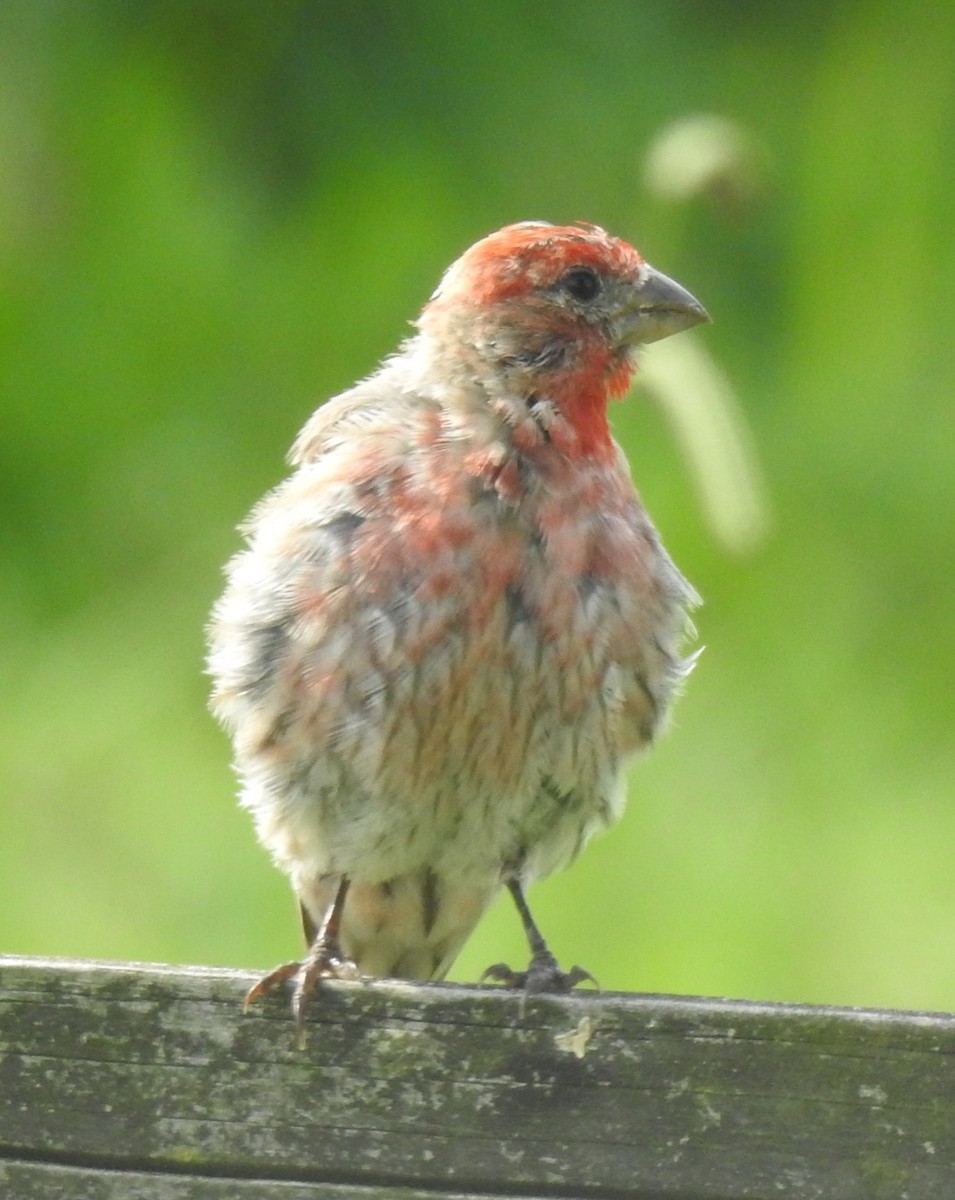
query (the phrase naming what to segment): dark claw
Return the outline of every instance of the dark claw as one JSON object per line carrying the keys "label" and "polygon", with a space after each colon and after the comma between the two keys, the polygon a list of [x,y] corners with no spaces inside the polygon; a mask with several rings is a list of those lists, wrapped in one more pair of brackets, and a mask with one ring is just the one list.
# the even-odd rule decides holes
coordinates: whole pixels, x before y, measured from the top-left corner
{"label": "dark claw", "polygon": [[354,962],[341,956],[336,947],[330,947],[319,942],[313,948],[297,976],[291,1004],[296,1026],[296,1043],[298,1049],[304,1049],[306,1044],[305,1021],[308,1004],[321,979],[330,978],[359,980],[360,974]]}
{"label": "dark claw", "polygon": [[505,963],[497,963],[488,967],[479,978],[479,984],[491,980],[502,983],[506,988],[518,988],[524,986],[528,972],[516,972]]}
{"label": "dark claw", "polygon": [[247,992],[243,1002],[243,1011],[248,1012],[253,1003],[289,979],[298,975],[302,968],[302,962],[295,961],[286,963],[276,968],[261,979]]}
{"label": "dark claw", "polygon": [[526,997],[535,994],[566,994],[581,982],[588,981],[599,987],[596,980],[591,973],[576,965],[568,972],[562,971],[553,955],[547,951],[533,957],[526,971],[517,972],[504,963],[494,964],[483,972],[480,981],[491,980],[499,982],[509,989],[522,989]]}
{"label": "dark claw", "polygon": [[579,984],[586,981],[592,983],[595,987],[599,989],[600,985],[594,976],[588,971],[578,965],[574,965],[568,973],[561,973],[562,979],[562,986],[560,990],[567,991],[571,990]]}
{"label": "dark claw", "polygon": [[334,899],[327,909],[321,925],[316,932],[310,915],[303,907],[303,919],[307,937],[311,938],[310,950],[303,961],[283,964],[271,972],[250,989],[245,998],[244,1007],[246,1012],[253,1002],[279,985],[291,979],[295,981],[291,1005],[296,1027],[296,1044],[299,1049],[305,1049],[305,1018],[309,1000],[322,978],[357,980],[362,978],[356,964],[343,955],[339,941],[339,931],[343,909],[350,884],[347,876],[341,876]]}
{"label": "dark claw", "polygon": [[487,969],[481,977],[481,981],[492,979],[502,983],[505,987],[523,990],[521,1006],[522,1013],[529,995],[540,994],[566,994],[581,982],[588,980],[598,986],[596,979],[588,972],[579,966],[574,966],[569,973],[562,971],[554,956],[548,948],[530,912],[524,893],[522,882],[516,873],[505,879],[505,883],[513,898],[526,934],[532,954],[527,971],[516,972],[503,963],[495,964]]}
{"label": "dark claw", "polygon": [[292,962],[281,965],[268,974],[249,990],[244,1000],[244,1010],[248,1011],[252,1003],[281,984],[291,979],[295,981],[291,1004],[296,1026],[296,1044],[299,1049],[305,1049],[305,1019],[309,1000],[322,978],[357,980],[362,978],[355,963],[341,955],[336,946],[330,946],[319,941],[314,945],[307,958],[301,962]]}

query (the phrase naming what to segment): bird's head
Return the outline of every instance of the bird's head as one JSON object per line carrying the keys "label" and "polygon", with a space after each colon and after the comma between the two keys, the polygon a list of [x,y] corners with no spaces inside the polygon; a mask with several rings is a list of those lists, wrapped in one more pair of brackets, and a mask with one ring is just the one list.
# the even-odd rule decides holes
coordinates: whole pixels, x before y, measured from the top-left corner
{"label": "bird's head", "polygon": [[632,246],[593,225],[557,226],[535,221],[509,225],[474,244],[448,269],[417,323],[424,334],[468,350],[492,370],[501,371],[528,393],[545,393],[583,433],[599,419],[608,399],[624,394],[635,367],[635,348],[710,320],[704,308],[687,290],[649,265]]}

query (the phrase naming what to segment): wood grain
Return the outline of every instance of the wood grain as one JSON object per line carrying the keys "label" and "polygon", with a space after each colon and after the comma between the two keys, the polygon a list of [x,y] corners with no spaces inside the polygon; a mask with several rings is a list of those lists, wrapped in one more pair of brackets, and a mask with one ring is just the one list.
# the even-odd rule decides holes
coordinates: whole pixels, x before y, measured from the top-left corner
{"label": "wood grain", "polygon": [[240,998],[256,977],[247,971],[0,957],[0,1195],[6,1197],[131,1198],[360,1197],[576,1196],[679,1200],[791,1197],[800,1200],[949,1200],[955,1195],[955,1016],[939,1014],[839,1009],[585,991],[527,1003],[501,989],[387,982],[327,984],[310,1014],[308,1047],[297,1050],[285,997],[274,996],[243,1017]]}

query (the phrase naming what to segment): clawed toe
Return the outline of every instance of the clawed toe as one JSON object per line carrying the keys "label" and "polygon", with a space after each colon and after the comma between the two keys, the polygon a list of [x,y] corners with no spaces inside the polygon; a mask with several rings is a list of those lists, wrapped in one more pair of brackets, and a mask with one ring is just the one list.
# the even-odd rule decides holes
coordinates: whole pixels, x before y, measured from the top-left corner
{"label": "clawed toe", "polygon": [[290,962],[277,967],[249,990],[244,1001],[245,1012],[258,999],[286,981],[295,980],[291,1003],[296,1029],[296,1044],[301,1050],[305,1045],[305,1016],[310,997],[324,977],[353,981],[363,979],[356,964],[343,954],[338,940],[342,912],[349,887],[348,877],[341,876],[334,899],[326,912],[320,928],[315,932],[308,918],[306,924],[306,935],[311,939],[311,948],[302,962]]}
{"label": "clawed toe", "polygon": [[337,949],[317,942],[297,975],[291,1004],[297,1032],[296,1041],[299,1049],[304,1049],[306,1043],[305,1018],[310,998],[322,979],[329,978],[356,980],[361,977],[355,962],[343,957]]}
{"label": "clawed toe", "polygon": [[528,972],[517,972],[504,963],[496,963],[488,967],[479,978],[479,982],[483,983],[489,980],[503,984],[506,988],[515,989],[524,987]]}
{"label": "clawed toe", "polygon": [[521,1004],[522,1010],[529,996],[537,994],[567,994],[581,982],[588,981],[599,987],[594,976],[580,966],[574,965],[569,972],[563,971],[549,949],[530,913],[520,880],[516,875],[506,880],[506,885],[513,898],[529,941],[532,957],[527,970],[518,972],[503,963],[494,964],[485,970],[480,981],[495,980],[510,989],[519,989],[524,993]]}
{"label": "clawed toe", "polygon": [[301,1049],[305,1047],[305,1018],[310,998],[322,979],[330,978],[354,981],[362,978],[357,966],[353,961],[341,955],[337,948],[317,941],[305,961],[284,963],[272,971],[250,989],[244,1000],[244,1010],[248,1011],[254,1002],[288,980],[295,980],[291,1003],[296,1029],[296,1045]]}
{"label": "clawed toe", "polygon": [[302,970],[303,964],[298,961],[283,964],[271,971],[261,979],[247,992],[243,1002],[243,1011],[248,1012],[254,1002],[275,989],[279,985],[296,976]]}
{"label": "clawed toe", "polygon": [[566,994],[581,982],[588,981],[599,987],[592,973],[576,965],[566,972],[562,970],[553,955],[548,950],[533,957],[526,971],[515,971],[503,963],[494,964],[482,973],[481,982],[493,980],[510,989],[521,989],[526,996],[538,994]]}

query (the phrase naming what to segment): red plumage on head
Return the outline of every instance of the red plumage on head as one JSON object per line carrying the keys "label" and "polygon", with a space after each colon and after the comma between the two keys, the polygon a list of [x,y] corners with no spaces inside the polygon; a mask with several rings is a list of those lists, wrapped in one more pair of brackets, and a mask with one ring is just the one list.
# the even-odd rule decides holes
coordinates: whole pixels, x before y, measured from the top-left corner
{"label": "red plumage on head", "polygon": [[589,266],[600,272],[627,276],[636,275],[644,260],[634,248],[595,225],[554,226],[545,222],[529,221],[507,226],[487,236],[468,249],[447,271],[432,301],[489,304],[516,297],[555,282],[563,272],[574,266]]}
{"label": "red plumage on head", "polygon": [[529,346],[560,343],[567,351],[526,374],[526,387],[553,400],[575,435],[564,451],[609,459],[615,454],[607,417],[607,403],[626,394],[636,365],[631,348],[614,345],[603,327],[556,303],[547,293],[570,269],[589,267],[606,280],[636,281],[645,262],[632,246],[592,224],[558,226],[535,220],[506,226],[474,244],[447,270],[418,324],[441,337],[448,322],[453,325],[455,338],[460,338],[463,313],[475,337],[482,336],[488,345],[508,344],[508,354],[521,339]]}

